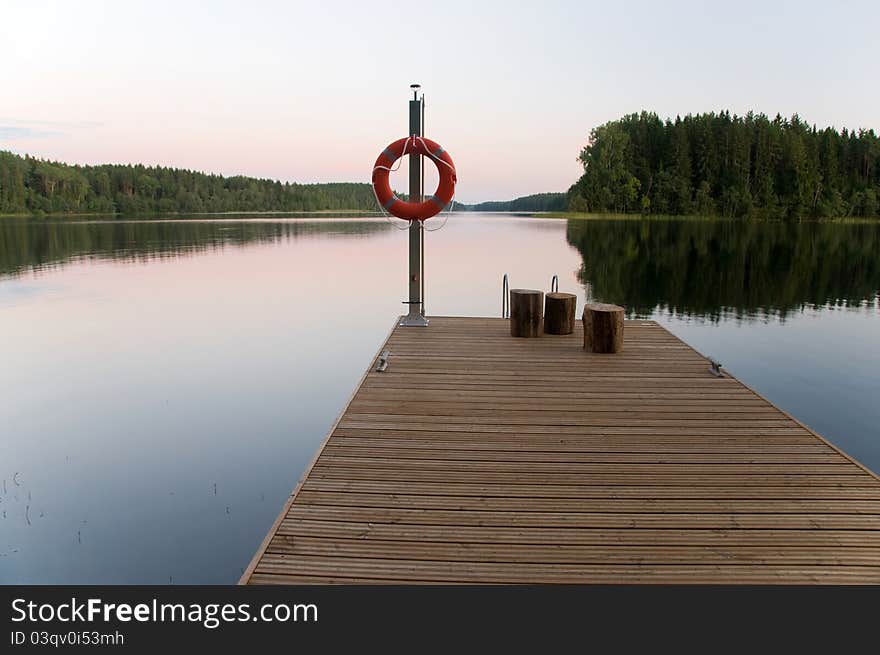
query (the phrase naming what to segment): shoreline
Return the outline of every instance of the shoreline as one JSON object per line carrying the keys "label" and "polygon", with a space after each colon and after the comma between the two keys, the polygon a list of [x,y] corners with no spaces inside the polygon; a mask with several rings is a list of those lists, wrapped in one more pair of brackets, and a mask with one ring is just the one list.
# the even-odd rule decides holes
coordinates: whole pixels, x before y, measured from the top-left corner
{"label": "shoreline", "polygon": [[[31,213],[14,213],[0,214],[0,221],[12,219],[57,220],[103,220],[107,221],[160,220],[216,220],[256,218],[373,218],[380,219],[385,216],[381,212],[355,209],[326,209],[313,211],[295,210],[288,211],[280,210],[208,212],[172,212],[166,213],[156,212],[128,214],[124,213],[82,212],[69,213],[65,212],[35,214]],[[743,218],[697,215],[682,215],[566,212],[539,212],[519,211],[491,212],[453,211],[458,216],[494,214],[519,216],[525,218],[588,221],[657,221],[735,222],[739,223],[756,222],[854,224],[880,224],[880,218],[845,217],[829,218],[811,218],[789,221],[779,218],[749,217]]]}
{"label": "shoreline", "polygon": [[104,218],[109,220],[158,219],[188,218],[201,219],[213,217],[254,217],[259,216],[324,217],[333,218],[344,214],[346,218],[357,217],[371,218],[376,217],[380,218],[384,215],[377,211],[348,209],[338,210],[316,210],[312,211],[294,210],[289,211],[279,210],[237,211],[215,212],[157,212],[135,213],[78,212],[26,213],[0,213],[0,220],[16,218],[35,219],[97,219]]}
{"label": "shoreline", "polygon": [[779,218],[747,217],[743,218],[699,215],[630,214],[615,214],[568,212],[535,212],[525,214],[532,218],[541,218],[564,219],[593,221],[600,220],[629,221],[672,221],[729,222],[745,223],[750,222],[777,222],[794,224],[799,223],[871,224],[880,223],[880,218],[845,217],[827,218],[811,218],[789,221]]}

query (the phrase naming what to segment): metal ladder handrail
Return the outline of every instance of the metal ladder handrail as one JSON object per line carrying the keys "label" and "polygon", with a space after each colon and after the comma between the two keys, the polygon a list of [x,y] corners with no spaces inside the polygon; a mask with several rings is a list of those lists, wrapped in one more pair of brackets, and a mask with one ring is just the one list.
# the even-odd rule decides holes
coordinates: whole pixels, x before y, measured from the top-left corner
{"label": "metal ladder handrail", "polygon": [[[506,319],[510,319],[509,283],[509,277],[507,273],[504,273],[502,280],[502,318]],[[558,292],[559,284],[559,276],[554,274],[551,279],[551,293],[555,293]]]}

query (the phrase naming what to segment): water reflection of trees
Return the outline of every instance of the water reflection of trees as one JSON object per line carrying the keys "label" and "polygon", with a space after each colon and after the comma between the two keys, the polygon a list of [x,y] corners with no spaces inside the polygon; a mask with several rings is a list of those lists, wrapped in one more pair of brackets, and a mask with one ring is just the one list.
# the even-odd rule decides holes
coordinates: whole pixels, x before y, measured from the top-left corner
{"label": "water reflection of trees", "polygon": [[880,284],[880,226],[873,224],[805,223],[711,221],[568,221],[567,240],[580,251],[583,261],[578,277],[598,300],[621,303],[636,315],[649,315],[655,308],[716,320],[726,314],[742,315],[769,314],[782,316],[809,305],[851,306],[877,301]]}
{"label": "water reflection of trees", "polygon": [[30,220],[0,219],[0,276],[61,265],[72,260],[87,258],[110,259],[120,261],[145,260],[221,249],[225,247],[272,242],[313,235],[356,236],[377,233],[391,229],[387,222],[321,219],[312,221],[162,221],[50,222],[38,219]]}

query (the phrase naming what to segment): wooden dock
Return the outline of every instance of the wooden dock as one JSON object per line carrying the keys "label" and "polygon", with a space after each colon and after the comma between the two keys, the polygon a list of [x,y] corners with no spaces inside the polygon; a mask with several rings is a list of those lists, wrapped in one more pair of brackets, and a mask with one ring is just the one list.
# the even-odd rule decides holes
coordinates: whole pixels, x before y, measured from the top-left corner
{"label": "wooden dock", "polygon": [[623,353],[595,356],[580,349],[582,334],[514,340],[504,319],[432,318],[429,328],[395,328],[383,348],[391,351],[387,371],[379,373],[371,366],[242,577],[244,583],[880,583],[880,479],[737,380],[712,376],[705,358],[653,321],[627,321]]}

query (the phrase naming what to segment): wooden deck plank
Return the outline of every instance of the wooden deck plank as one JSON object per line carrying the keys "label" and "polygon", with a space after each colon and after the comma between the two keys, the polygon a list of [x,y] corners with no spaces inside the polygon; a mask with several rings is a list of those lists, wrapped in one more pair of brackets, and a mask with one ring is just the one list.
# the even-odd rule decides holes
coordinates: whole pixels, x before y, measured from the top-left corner
{"label": "wooden deck plank", "polygon": [[819,513],[801,514],[756,514],[727,512],[711,514],[691,512],[682,513],[632,512],[598,512],[502,511],[425,508],[405,509],[379,507],[317,506],[296,502],[287,514],[289,519],[315,520],[320,518],[341,521],[392,523],[405,523],[454,526],[569,527],[649,528],[653,527],[755,529],[775,527],[787,529],[837,529],[880,530],[880,516],[876,515]]}
{"label": "wooden deck plank", "polygon": [[370,493],[316,491],[306,488],[299,493],[300,502],[306,505],[350,506],[361,508],[371,507],[389,509],[441,509],[495,511],[515,511],[527,505],[529,512],[606,513],[694,513],[735,514],[739,513],[776,514],[846,513],[867,514],[880,518],[880,500],[764,499],[746,500],[740,499],[710,500],[689,498],[685,499],[655,498],[624,499],[616,498],[593,499],[561,497],[530,498],[526,504],[522,496],[505,497],[493,496],[467,496],[428,494]]}
{"label": "wooden deck plank", "polygon": [[[463,472],[439,470],[346,468],[339,466],[325,467],[319,464],[311,470],[310,479],[375,480],[414,482],[472,482],[517,483],[555,485],[585,484],[631,486],[654,485],[731,486],[801,486],[864,487],[875,488],[875,485],[860,475],[825,475],[791,474],[757,475],[753,474],[689,474],[646,475],[637,472],[584,475],[577,473],[562,472],[551,475],[540,472],[509,472],[479,471]],[[408,488],[408,484],[403,484],[401,490]]]}
{"label": "wooden deck plank", "polygon": [[880,583],[880,479],[733,377],[714,378],[703,356],[652,321],[627,321],[624,351],[615,355],[592,355],[580,349],[580,325],[573,335],[514,340],[502,319],[437,317],[427,329],[394,328],[382,348],[392,351],[388,370],[380,374],[369,368],[242,578],[243,583],[272,584],[335,583],[832,583]]}
{"label": "wooden deck plank", "polygon": [[[841,487],[813,486],[770,486],[752,487],[739,485],[730,487],[716,486],[711,487],[647,485],[641,486],[618,486],[505,484],[437,482],[414,482],[407,484],[407,491],[412,494],[421,495],[477,496],[484,497],[617,499],[630,498],[669,499],[756,499],[775,500],[782,499],[815,500],[855,499],[880,500],[880,489],[847,486]],[[362,493],[399,493],[399,485],[394,482],[366,480],[335,480],[309,479],[302,490]]]}
{"label": "wooden deck plank", "polygon": [[388,524],[339,521],[285,520],[279,526],[276,535],[324,536],[336,539],[373,539],[402,541],[489,544],[614,545],[621,544],[652,546],[675,545],[739,545],[743,546],[770,545],[791,547],[800,546],[844,546],[867,547],[876,546],[875,535],[862,530],[779,529],[774,527],[759,529],[682,529],[660,528],[640,529],[618,528],[571,528],[483,526],[460,526],[454,531],[445,526],[410,524]]}
{"label": "wooden deck plank", "polygon": [[258,568],[261,574],[285,575],[289,573],[303,575],[395,578],[402,582],[408,581],[533,584],[550,583],[686,583],[726,583],[730,584],[779,583],[827,583],[831,584],[880,583],[880,567],[864,566],[709,565],[690,562],[685,565],[664,565],[640,562],[628,565],[596,564],[576,564],[430,561],[357,557],[289,555],[265,553]]}
{"label": "wooden deck plank", "polygon": [[787,452],[766,454],[755,452],[745,453],[713,452],[693,453],[613,453],[589,451],[583,452],[567,446],[557,449],[548,448],[544,443],[525,450],[513,450],[497,447],[474,449],[447,448],[424,445],[420,447],[404,442],[395,444],[387,443],[372,443],[367,446],[347,443],[337,443],[325,449],[325,453],[342,457],[371,458],[386,456],[398,458],[482,461],[566,462],[619,464],[623,463],[648,464],[696,463],[701,464],[741,464],[806,463],[839,465],[837,453],[806,454]]}
{"label": "wooden deck plank", "polygon": [[660,565],[693,563],[723,565],[740,564],[744,565],[769,564],[824,566],[873,566],[880,557],[880,547],[755,546],[657,545],[622,545],[494,544],[488,547],[472,544],[440,542],[412,542],[374,539],[366,540],[277,535],[268,548],[270,553],[289,555],[362,557],[389,559],[412,559],[432,561],[550,563],[587,564],[629,564],[643,560],[648,560]]}

